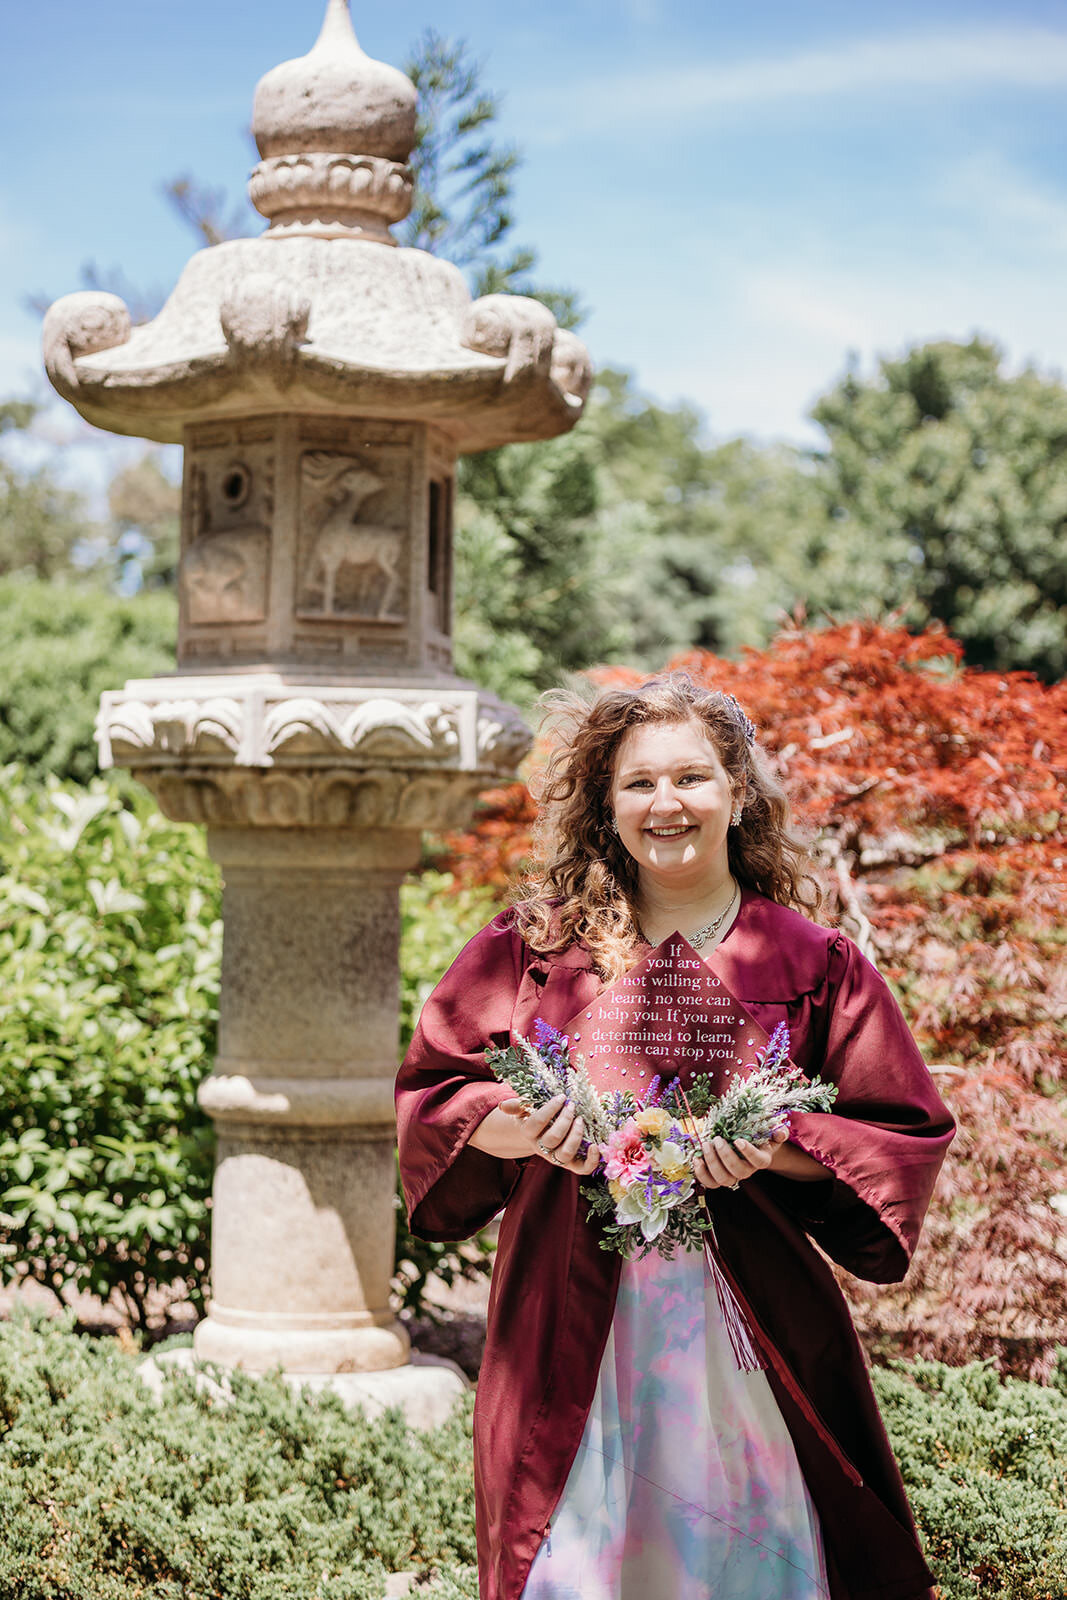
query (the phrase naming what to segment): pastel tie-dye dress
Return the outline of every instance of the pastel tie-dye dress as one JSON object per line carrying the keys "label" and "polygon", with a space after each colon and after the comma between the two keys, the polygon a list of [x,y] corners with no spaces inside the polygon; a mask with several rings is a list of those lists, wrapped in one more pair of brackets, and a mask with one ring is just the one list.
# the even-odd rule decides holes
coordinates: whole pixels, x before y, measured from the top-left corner
{"label": "pastel tie-dye dress", "polygon": [[689,1252],[665,1260],[656,1254],[623,1265],[617,1304],[582,1442],[545,1538],[531,1568],[521,1600],[825,1600],[829,1595],[818,1519],[801,1473],[793,1445],[764,1373],[739,1372],[702,1252]]}

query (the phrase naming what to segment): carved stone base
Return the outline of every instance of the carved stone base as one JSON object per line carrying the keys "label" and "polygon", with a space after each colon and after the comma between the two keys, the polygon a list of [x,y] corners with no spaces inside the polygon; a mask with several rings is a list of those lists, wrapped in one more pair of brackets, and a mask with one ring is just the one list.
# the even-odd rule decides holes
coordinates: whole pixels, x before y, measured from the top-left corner
{"label": "carved stone base", "polygon": [[155,769],[136,764],[134,774],[154,795],[162,811],[173,820],[222,827],[349,828],[448,829],[462,827],[469,817],[479,792],[487,786],[487,779],[459,773],[412,774],[386,769],[290,769],[274,773],[251,773],[246,769],[188,767]]}
{"label": "carved stone base", "polygon": [[390,1316],[384,1316],[382,1321],[351,1328],[272,1326],[268,1315],[257,1325],[249,1320],[236,1326],[224,1320],[213,1304],[209,1316],[199,1323],[194,1333],[194,1350],[197,1357],[227,1367],[262,1373],[278,1366],[290,1374],[339,1374],[380,1372],[402,1366],[408,1361],[409,1341],[405,1328]]}
{"label": "carved stone base", "polygon": [[[458,1401],[471,1387],[459,1368],[452,1362],[413,1351],[409,1362],[385,1371],[318,1374],[283,1372],[291,1391],[319,1395],[326,1390],[339,1396],[347,1410],[376,1418],[387,1409],[400,1408],[410,1428],[431,1429],[445,1422]],[[177,1370],[195,1375],[197,1389],[224,1406],[232,1400],[232,1389],[225,1374],[204,1367],[195,1349],[179,1348],[148,1357],[137,1365],[138,1377],[157,1398],[162,1396],[168,1371]],[[386,1593],[407,1593],[407,1589],[397,1588]]]}

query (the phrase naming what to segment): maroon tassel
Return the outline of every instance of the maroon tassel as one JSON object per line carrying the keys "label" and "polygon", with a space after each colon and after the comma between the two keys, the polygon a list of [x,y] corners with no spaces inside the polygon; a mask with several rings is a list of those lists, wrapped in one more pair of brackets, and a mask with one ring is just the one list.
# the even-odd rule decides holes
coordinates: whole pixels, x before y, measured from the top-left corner
{"label": "maroon tassel", "polygon": [[713,1226],[704,1235],[704,1253],[715,1288],[718,1301],[739,1371],[750,1372],[765,1370],[766,1364],[758,1352],[755,1339],[747,1318],[722,1270],[718,1256],[718,1248]]}

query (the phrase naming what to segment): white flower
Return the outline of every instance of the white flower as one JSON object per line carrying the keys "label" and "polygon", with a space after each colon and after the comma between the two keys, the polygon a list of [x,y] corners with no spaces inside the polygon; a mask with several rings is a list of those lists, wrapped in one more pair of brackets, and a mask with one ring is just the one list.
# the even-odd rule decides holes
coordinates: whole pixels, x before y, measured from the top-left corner
{"label": "white flower", "polygon": [[666,1227],[671,1206],[670,1199],[662,1200],[654,1191],[650,1194],[648,1185],[638,1182],[632,1186],[615,1205],[616,1222],[625,1225],[638,1224],[646,1241],[654,1240]]}

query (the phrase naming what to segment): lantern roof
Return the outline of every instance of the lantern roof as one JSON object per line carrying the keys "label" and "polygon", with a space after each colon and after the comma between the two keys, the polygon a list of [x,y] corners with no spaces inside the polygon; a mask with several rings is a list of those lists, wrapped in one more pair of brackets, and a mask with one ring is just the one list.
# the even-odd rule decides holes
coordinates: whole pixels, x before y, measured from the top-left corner
{"label": "lantern roof", "polygon": [[269,224],[260,236],[226,241],[194,254],[157,317],[135,327],[121,298],[94,290],[67,295],[50,307],[44,326],[45,363],[52,383],[90,423],[111,431],[179,443],[189,423],[280,411],[426,421],[444,429],[460,452],[555,436],[575,425],[592,379],[588,351],[541,303],[523,296],[493,294],[473,301],[457,267],[423,250],[398,247],[390,230],[412,207],[413,181],[408,159],[415,142],[416,91],[405,74],[366,55],[357,41],[346,0],[329,0],[321,32],[307,55],[277,66],[260,80],[254,99],[253,130],[262,159],[251,174],[248,193]]}

